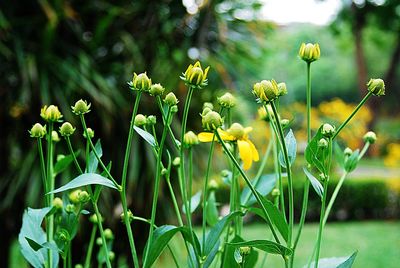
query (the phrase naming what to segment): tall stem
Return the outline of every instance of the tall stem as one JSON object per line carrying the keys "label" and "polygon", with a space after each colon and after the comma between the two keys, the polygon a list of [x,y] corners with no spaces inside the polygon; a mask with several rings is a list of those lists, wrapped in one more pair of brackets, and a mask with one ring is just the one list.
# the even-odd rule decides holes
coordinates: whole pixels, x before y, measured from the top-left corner
{"label": "tall stem", "polygon": [[189,166],[189,175],[187,192],[188,200],[189,200],[188,205],[189,216],[191,219],[192,215],[191,199],[192,197],[192,189],[193,171],[193,154],[191,146],[190,148],[188,148]]}
{"label": "tall stem", "polygon": [[333,205],[340,190],[348,173],[346,172],[344,172],[335,188],[335,189],[330,199],[327,207],[326,210],[323,221],[323,225],[325,225],[327,221],[329,215]]}
{"label": "tall stem", "polygon": [[75,154],[73,150],[72,145],[70,141],[70,138],[67,136],[65,136],[65,139],[67,143],[68,147],[69,150],[71,155],[73,156],[74,163],[76,167],[80,174],[83,174],[83,172],[78,162]]}
{"label": "tall stem", "polygon": [[[53,145],[52,136],[53,126],[53,122],[49,122],[49,128],[47,136],[47,158],[46,171],[47,185],[47,189],[49,192],[54,190],[53,164]],[[48,226],[46,226],[47,232],[47,241],[49,242],[53,241],[54,229],[54,216],[53,214],[49,216],[48,217]],[[48,268],[52,268],[52,259],[53,259],[51,250],[49,248],[48,253]],[[48,194],[48,205],[50,206],[51,203],[54,198],[54,194],[52,194],[54,193]]]}
{"label": "tall stem", "polygon": [[89,242],[88,249],[86,255],[84,266],[84,268],[90,268],[90,266],[92,254],[94,243],[96,236],[97,226],[95,223],[92,228],[92,230]]}
{"label": "tall stem", "polygon": [[[38,149],[40,161],[41,173],[42,178],[43,188],[45,195],[48,191],[47,187],[46,170],[45,163],[44,159],[42,143],[41,138],[39,138],[37,139],[38,145]],[[49,204],[48,203],[48,198],[46,197],[45,203],[47,207],[51,205]]]}
{"label": "tall stem", "polygon": [[[98,226],[100,234],[102,240],[103,248],[105,256],[106,264],[107,268],[111,268],[112,267],[111,264],[109,257],[106,239],[104,233],[104,231],[101,220],[102,218],[98,208],[97,203],[93,201],[92,204],[95,211],[96,216],[98,220]],[[91,192],[90,194],[93,196]],[[88,189],[90,189],[89,187]]]}

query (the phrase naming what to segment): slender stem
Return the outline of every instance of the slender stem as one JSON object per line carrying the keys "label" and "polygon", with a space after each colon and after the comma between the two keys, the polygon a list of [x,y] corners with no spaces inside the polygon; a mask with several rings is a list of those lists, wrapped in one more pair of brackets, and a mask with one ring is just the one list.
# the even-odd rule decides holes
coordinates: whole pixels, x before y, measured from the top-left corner
{"label": "slender stem", "polygon": [[[234,211],[239,211],[240,209],[240,192],[239,177],[237,173],[237,168],[233,165],[232,175],[232,179],[234,182],[234,193],[235,191],[234,200]],[[240,236],[243,223],[241,214],[234,218],[234,226],[235,236],[238,235]],[[237,150],[237,146],[238,145],[234,144],[234,155],[236,159],[238,153]]]}
{"label": "slender stem", "polygon": [[[278,182],[280,194],[280,209],[283,215],[286,222],[287,222],[287,218],[285,206],[285,200],[284,198],[285,194],[283,189],[282,174],[281,170],[281,166],[278,159],[279,143],[275,142],[278,137],[273,135],[272,131],[271,130],[272,139],[274,142],[274,168],[277,175],[278,173]],[[272,122],[271,124],[271,129],[272,127]]]}
{"label": "slender stem", "polygon": [[96,238],[97,226],[95,223],[92,228],[92,230],[90,238],[87,252],[84,265],[84,268],[90,268],[92,254],[95,238]]}
{"label": "slender stem", "polygon": [[85,169],[86,168],[85,172],[88,172],[89,168],[89,163],[90,147],[89,141],[88,139],[90,138],[86,138],[86,143],[85,158],[86,165]]}
{"label": "slender stem", "polygon": [[285,162],[288,181],[288,191],[289,213],[289,220],[288,241],[288,246],[291,247],[293,227],[294,223],[294,214],[293,193],[293,186],[291,170],[286,144],[281,124],[280,123],[277,111],[274,102],[271,102],[271,106],[276,120],[277,129],[279,134],[280,142],[282,148],[282,152],[284,156]]}
{"label": "slender stem", "polygon": [[78,162],[75,154],[72,147],[69,136],[65,136],[65,139],[67,143],[69,151],[70,151],[70,153],[73,157],[74,163],[76,167],[79,172],[80,173],[82,174],[83,172]]}
{"label": "slender stem", "polygon": [[206,239],[205,240],[206,232],[206,218],[207,198],[208,198],[207,194],[209,174],[211,166],[212,159],[214,148],[215,143],[214,138],[215,140],[215,135],[214,133],[211,143],[209,152],[207,165],[203,189],[203,208],[202,227],[202,247],[203,251],[205,249],[205,245]]}
{"label": "slender stem", "polygon": [[175,212],[178,220],[179,226],[183,226],[183,221],[180,212],[176,197],[170,180],[169,175],[168,176],[166,179],[167,185],[169,189],[171,196]]}
{"label": "slender stem", "polygon": [[223,140],[220,136],[217,130],[214,131],[214,132],[218,140],[221,144],[223,146],[224,150],[228,155],[232,161],[239,171],[248,186],[254,195],[257,201],[260,205],[267,220],[267,223],[277,243],[281,243],[271,222],[271,221],[270,217],[263,203],[261,198],[249,179],[243,170],[240,165],[226,146],[225,142]]}
{"label": "slender stem", "polygon": [[[161,113],[162,117],[161,116],[164,125],[166,125],[165,122],[166,119],[165,116],[162,104],[161,97],[159,96],[157,96],[156,99],[159,109]],[[175,149],[179,150],[180,146],[179,146],[174,134],[172,130],[170,125],[168,125],[168,131],[171,138],[174,144],[175,148]]]}
{"label": "slender stem", "polygon": [[371,90],[370,92],[369,90],[368,93],[366,95],[360,102],[356,107],[351,114],[339,127],[336,131],[332,138],[332,139],[336,139],[335,138],[340,132],[354,116],[357,112],[369,98],[372,94]]}
{"label": "slender stem", "polygon": [[323,227],[324,227],[323,222],[325,211],[325,207],[327,195],[327,192],[328,180],[325,180],[324,183],[324,190],[322,199],[321,210],[319,228],[318,230],[317,245],[315,257],[314,268],[318,268],[318,264],[320,252],[320,248],[321,244]]}
{"label": "slender stem", "polygon": [[189,200],[188,205],[189,216],[191,219],[192,215],[191,199],[192,197],[192,189],[193,171],[193,155],[192,148],[190,147],[188,148],[189,166],[189,175],[187,192],[188,200]]}
{"label": "slender stem", "polygon": [[329,215],[333,205],[340,190],[348,173],[346,172],[344,172],[335,188],[335,189],[330,199],[327,207],[326,210],[323,220],[323,225],[325,225],[327,221]]}
{"label": "slender stem", "polygon": [[[53,190],[54,190],[53,163],[53,145],[52,136],[53,126],[53,122],[49,122],[49,128],[47,136],[47,160],[46,171],[47,185],[47,189],[49,192]],[[53,241],[54,229],[54,216],[53,214],[49,216],[48,217],[48,226],[46,226],[47,232],[46,231],[47,237],[47,241],[49,242]],[[50,249],[48,249],[48,259],[47,257],[48,263],[48,268],[52,268],[52,260],[53,258],[52,253]],[[51,203],[54,198],[54,194],[53,193],[48,195],[48,205],[50,206]]]}
{"label": "slender stem", "polygon": [[[144,262],[143,267],[146,267],[150,247],[152,243],[153,237],[154,228],[156,212],[157,207],[157,203],[159,192],[160,181],[161,175],[161,165],[163,150],[164,145],[167,133],[167,128],[165,125],[163,131],[162,136],[159,147],[156,166],[156,174],[154,190],[152,205],[151,216],[149,232],[148,241],[148,246],[146,247],[146,251],[144,257]],[[171,117],[171,113],[170,108],[168,108],[166,124],[168,125],[170,123]]]}
{"label": "slender stem", "polygon": [[[41,173],[43,185],[44,191],[46,194],[48,191],[47,187],[46,170],[45,163],[44,159],[42,143],[41,138],[39,138],[37,139],[38,145],[38,149],[40,161]],[[49,206],[48,202],[48,198],[46,196],[45,204],[46,202],[46,206]]]}
{"label": "slender stem", "polygon": [[358,157],[358,160],[362,160],[360,159],[364,156],[370,145],[370,143],[368,140],[365,144]]}
{"label": "slender stem", "polygon": [[312,136],[311,131],[311,109],[312,105],[311,94],[311,62],[307,62],[307,85],[306,94],[307,118],[307,139],[308,143],[310,141]]}
{"label": "slender stem", "polygon": [[106,264],[107,268],[111,268],[111,263],[109,258],[109,254],[107,246],[106,238],[105,237],[101,219],[102,219],[101,215],[100,213],[96,202],[92,202],[93,208],[94,206],[95,213],[97,217],[98,221],[98,226],[100,234],[102,240],[103,248],[105,256]]}

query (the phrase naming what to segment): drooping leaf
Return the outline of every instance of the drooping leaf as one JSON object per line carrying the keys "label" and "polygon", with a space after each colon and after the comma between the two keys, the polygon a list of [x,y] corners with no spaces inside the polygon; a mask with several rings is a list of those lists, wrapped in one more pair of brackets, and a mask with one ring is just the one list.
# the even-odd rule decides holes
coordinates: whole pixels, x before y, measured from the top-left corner
{"label": "drooping leaf", "polygon": [[[96,172],[98,165],[98,161],[93,151],[92,150],[89,154],[89,164],[87,168],[86,169],[87,173],[92,173]],[[100,139],[99,138],[95,145],[95,150],[99,157],[101,158],[103,153]]]}
{"label": "drooping leaf", "polygon": [[[56,163],[54,167],[54,174],[58,174],[64,171],[74,160],[73,155],[71,154],[66,156],[65,156],[58,161]],[[75,157],[78,157],[80,152],[80,150],[79,150],[74,153]]]}
{"label": "drooping leaf", "polygon": [[[202,192],[201,190],[196,193],[196,194],[191,197],[190,204],[190,212],[193,213],[199,205],[201,200]],[[184,206],[182,208],[183,213],[186,214],[186,210]]]}
{"label": "drooping leaf", "polygon": [[344,164],[344,169],[349,173],[353,171],[356,168],[359,161],[359,149],[356,150],[352,152],[352,153],[347,159]]}
{"label": "drooping leaf", "polygon": [[323,149],[319,148],[318,143],[320,139],[325,138],[322,134],[322,126],[321,126],[315,135],[308,144],[304,153],[307,161],[310,165],[316,168],[321,172],[325,173],[324,170],[325,169],[324,164],[323,164],[329,153],[327,149]]}
{"label": "drooping leaf", "polygon": [[[273,189],[276,183],[276,175],[274,174],[267,174],[261,176],[255,185],[253,185],[256,190],[262,195],[265,196],[269,194]],[[249,206],[255,203],[256,202],[256,198],[247,185],[246,185],[243,190],[241,194],[241,204],[245,206]]]}
{"label": "drooping leaf", "polygon": [[208,224],[208,225],[213,226],[218,222],[218,218],[219,218],[217,206],[216,202],[215,191],[211,191],[209,195],[206,207],[206,220]]}
{"label": "drooping leaf", "polygon": [[309,180],[310,181],[312,186],[315,191],[319,196],[322,199],[323,194],[324,190],[322,185],[317,178],[316,178],[304,167],[303,166],[303,170],[306,175],[306,176]]}
{"label": "drooping leaf", "polygon": [[68,183],[48,193],[48,194],[57,193],[84,186],[96,184],[97,185],[102,185],[113,189],[117,189],[117,188],[113,183],[113,182],[106,178],[98,174],[92,173],[87,173],[80,175]]}
{"label": "drooping leaf", "polygon": [[138,127],[134,126],[134,130],[148,143],[153,147],[157,146],[156,145],[155,139],[153,135],[146,131]]}
{"label": "drooping leaf", "polygon": [[[292,165],[295,160],[296,156],[297,147],[297,143],[294,135],[292,130],[290,129],[285,138],[285,142],[287,150],[289,162],[290,165]],[[279,162],[282,167],[286,168],[286,165],[283,153],[280,150],[279,155]]]}
{"label": "drooping leaf", "polygon": [[[318,267],[323,268],[351,268],[355,260],[357,253],[357,251],[350,256],[346,257],[338,257],[324,258],[320,259],[318,263]],[[310,267],[313,267],[314,267],[315,263],[316,262],[312,262]],[[305,268],[310,266],[307,265],[302,268]]]}
{"label": "drooping leaf", "polygon": [[243,246],[253,247],[272,254],[276,254],[285,256],[289,256],[293,254],[293,250],[279,244],[275,242],[267,240],[250,240],[252,241],[237,242],[228,244],[238,247],[245,247]]}

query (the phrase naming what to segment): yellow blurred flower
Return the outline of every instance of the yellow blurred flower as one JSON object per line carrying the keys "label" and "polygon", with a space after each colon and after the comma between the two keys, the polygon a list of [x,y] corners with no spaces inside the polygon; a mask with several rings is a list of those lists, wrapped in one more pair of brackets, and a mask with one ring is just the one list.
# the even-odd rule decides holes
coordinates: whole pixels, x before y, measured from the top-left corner
{"label": "yellow blurred flower", "polygon": [[399,167],[400,165],[400,144],[398,143],[391,143],[387,145],[387,150],[388,152],[385,158],[384,159],[384,163],[386,166],[395,167]]}

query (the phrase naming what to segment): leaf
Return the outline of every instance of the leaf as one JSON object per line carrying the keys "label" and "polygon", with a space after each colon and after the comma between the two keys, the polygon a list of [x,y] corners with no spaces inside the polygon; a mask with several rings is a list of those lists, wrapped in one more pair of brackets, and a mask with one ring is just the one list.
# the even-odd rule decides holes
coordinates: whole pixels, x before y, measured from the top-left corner
{"label": "leaf", "polygon": [[[89,155],[89,164],[86,168],[87,173],[95,173],[97,169],[98,165],[98,161],[93,151],[91,151]],[[95,150],[99,157],[101,158],[103,154],[101,143],[100,139],[99,138],[95,145]]]}
{"label": "leaf", "polygon": [[[295,160],[296,156],[297,147],[297,143],[294,135],[292,130],[290,129],[285,138],[285,142],[287,150],[289,162],[290,165],[292,165]],[[279,154],[279,161],[281,166],[285,168],[286,166],[285,160],[282,151],[280,151]]]}
{"label": "leaf", "polygon": [[235,261],[237,264],[241,264],[243,261],[243,257],[241,256],[239,248],[236,248],[234,252],[234,257]]}
{"label": "leaf", "polygon": [[202,250],[204,256],[205,256],[209,255],[212,251],[216,243],[218,243],[220,237],[224,229],[228,224],[231,221],[237,216],[241,216],[241,212],[240,211],[236,211],[229,214],[220,220],[210,231],[207,235],[206,240],[205,246]]}
{"label": "leaf", "polygon": [[216,203],[215,191],[211,191],[209,195],[206,207],[206,219],[207,223],[211,226],[213,226],[218,222],[219,214],[218,216],[218,211]]}
{"label": "leaf", "polygon": [[[44,267],[47,260],[48,252],[48,247],[42,246],[47,243],[46,234],[41,227],[42,222],[45,216],[51,211],[51,207],[48,207],[40,209],[35,209],[29,208],[24,212],[22,222],[22,226],[18,238],[21,247],[21,251],[26,260],[35,268],[40,268]],[[50,250],[52,255],[53,265],[55,267],[57,267],[59,259],[59,255],[57,250]],[[54,242],[51,242],[52,245],[56,247]]]}
{"label": "leaf", "polygon": [[98,174],[92,173],[85,173],[81,175],[80,175],[65,185],[58,188],[48,193],[48,194],[57,193],[84,186],[96,184],[97,185],[102,185],[110,188],[117,189],[117,188],[113,183],[113,182],[106,178]]}
{"label": "leaf", "polygon": [[359,149],[358,149],[354,151],[353,152],[347,159],[344,164],[344,169],[349,173],[353,171],[356,168],[359,161]]}
{"label": "leaf", "polygon": [[[72,154],[71,154],[62,158],[58,161],[56,163],[54,167],[54,173],[57,174],[58,174],[64,171],[74,160],[74,158]],[[80,151],[81,150],[79,150],[74,153],[76,157],[79,155]]]}
{"label": "leaf", "polygon": [[231,185],[232,177],[232,172],[228,170],[224,170],[221,172],[222,180],[225,184],[230,186]]}
{"label": "leaf", "polygon": [[318,142],[321,138],[325,138],[322,134],[322,126],[321,126],[315,135],[308,144],[304,153],[307,161],[311,166],[315,167],[321,172],[325,173],[324,170],[325,168],[323,164],[329,153],[328,150],[324,149],[320,149],[318,146]]}
{"label": "leaf", "polygon": [[334,142],[333,147],[335,158],[337,162],[340,166],[340,167],[344,168],[344,154],[343,150],[342,150],[337,142]]}
{"label": "leaf", "polygon": [[[201,190],[196,193],[196,194],[191,197],[190,204],[190,213],[193,213],[199,205],[201,200],[202,191]],[[186,210],[183,204],[182,209],[183,213],[186,214]]]}
{"label": "leaf", "polygon": [[[234,255],[236,251],[237,247],[231,244],[233,243],[240,242],[244,242],[244,241],[240,236],[236,236],[229,242],[231,243],[227,243],[225,249],[223,257],[224,257],[223,266],[223,268],[226,268],[237,267],[237,263]],[[245,260],[245,267],[248,268],[252,268],[256,265],[258,257],[258,252],[255,250],[251,250],[250,254],[246,255]]]}
{"label": "leaf", "polygon": [[[267,174],[261,176],[255,185],[253,185],[254,187],[261,195],[265,196],[269,194],[273,189],[275,187],[276,181],[276,175],[274,174]],[[246,185],[243,190],[241,194],[241,204],[245,206],[249,206],[255,203],[256,202],[256,198],[247,185]],[[247,197],[250,195],[250,198]],[[246,203],[246,199],[248,200]]]}
{"label": "leaf", "polygon": [[[319,268],[351,268],[355,260],[357,253],[357,251],[350,256],[348,257],[340,257],[324,258],[319,260],[318,265]],[[314,267],[315,263],[316,262],[311,262],[311,267]],[[310,267],[307,265],[306,265],[302,268]]]}
{"label": "leaf", "polygon": [[275,242],[267,240],[250,240],[252,241],[237,242],[228,244],[238,247],[242,247],[246,246],[256,248],[261,250],[272,254],[276,254],[285,256],[289,256],[293,254],[293,250],[279,244]]}
{"label": "leaf", "polygon": [[153,147],[156,147],[156,144],[154,136],[148,132],[138,127],[134,126],[134,130],[148,143]]}
{"label": "leaf", "polygon": [[[270,201],[261,195],[260,197],[265,208],[270,218],[273,225],[275,225],[279,232],[287,243],[288,240],[288,233],[289,228],[287,223],[283,215],[275,205]],[[267,222],[268,222],[268,220],[265,215],[262,209],[253,207],[251,207],[247,209],[249,210],[249,211],[256,214],[262,218]]]}
{"label": "leaf", "polygon": [[207,255],[206,260],[205,259],[203,267],[206,268],[210,267],[215,257],[218,252],[220,245],[220,241],[218,240],[211,252]]}
{"label": "leaf", "polygon": [[322,200],[323,193],[324,191],[323,187],[317,178],[316,178],[304,167],[303,166],[303,170],[307,177],[311,183],[311,184],[315,191],[319,196]]}

